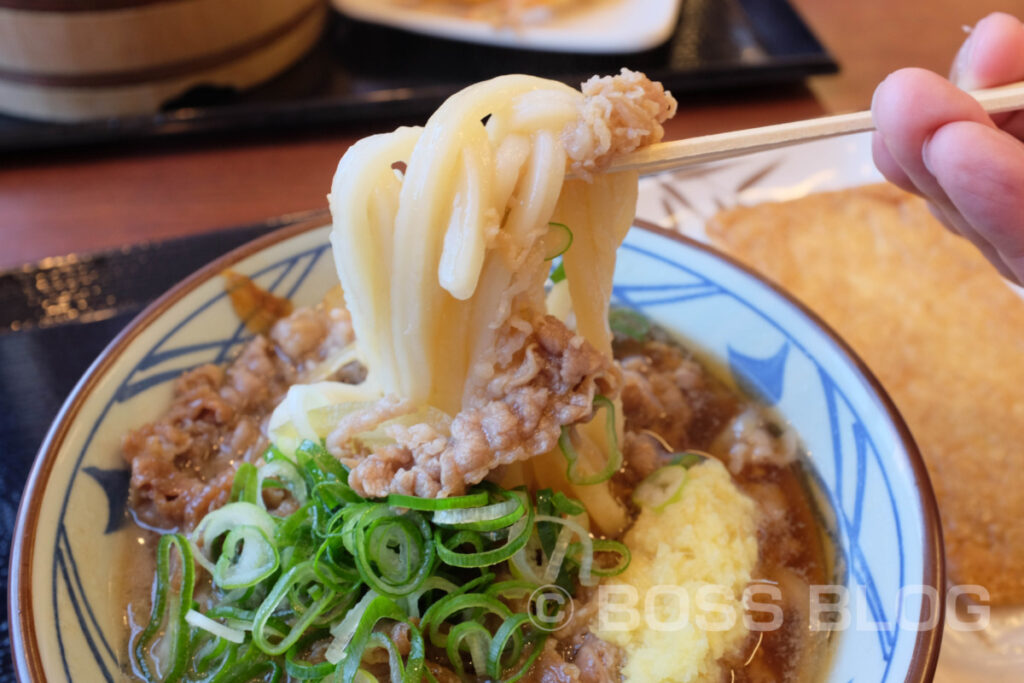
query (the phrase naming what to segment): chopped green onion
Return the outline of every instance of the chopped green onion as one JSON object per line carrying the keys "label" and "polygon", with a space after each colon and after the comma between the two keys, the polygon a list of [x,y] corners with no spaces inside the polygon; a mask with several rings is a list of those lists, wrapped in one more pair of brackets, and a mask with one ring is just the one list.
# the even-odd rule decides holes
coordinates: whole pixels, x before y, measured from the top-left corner
{"label": "chopped green onion", "polygon": [[627,569],[631,561],[631,554],[628,548],[621,542],[611,539],[593,539],[593,551],[595,554],[600,553],[613,553],[619,556],[618,562],[614,565],[610,567],[599,566],[596,560],[591,569],[592,575],[603,577],[614,576],[622,573]]}
{"label": "chopped green onion", "polygon": [[549,558],[548,563],[541,578],[547,584],[551,584],[557,580],[563,562],[573,533],[572,529],[568,527],[564,527],[559,533]]}
{"label": "chopped green onion", "polygon": [[221,554],[215,565],[212,575],[216,585],[227,590],[249,587],[269,577],[279,566],[279,555],[271,540],[261,528],[249,525],[235,526],[227,535],[222,546]]}
{"label": "chopped green onion", "polygon": [[[558,517],[542,515],[536,515],[536,522],[547,522],[562,525],[579,539],[582,551],[580,559],[579,578],[581,584],[588,586],[597,584],[591,578],[593,563],[593,540],[590,535],[589,531],[574,521]],[[553,579],[549,580],[545,578],[545,582],[550,583]]]}
{"label": "chopped green onion", "polygon": [[310,493],[310,497],[315,497],[321,505],[331,508],[348,503],[360,503],[364,500],[350,488],[346,483],[339,480],[322,480],[314,484]]}
{"label": "chopped green onion", "polygon": [[344,658],[346,649],[353,636],[358,625],[370,603],[379,596],[371,590],[366,592],[362,598],[345,616],[339,623],[332,627],[330,631],[334,638],[325,653],[325,659],[332,664],[336,664]]}
{"label": "chopped green onion", "polygon": [[315,642],[322,641],[325,637],[324,632],[315,632],[302,638],[285,653],[285,671],[291,678],[299,680],[314,680],[319,681],[333,674],[336,667],[334,663],[327,661],[313,663],[299,659],[299,653]]}
{"label": "chopped green onion", "polygon": [[267,631],[267,623],[283,600],[293,594],[293,589],[301,585],[307,585],[317,579],[310,560],[296,565],[280,577],[256,612],[253,625],[252,641],[260,650],[270,655],[280,655],[290,648],[303,634],[306,629],[320,613],[329,607],[332,600],[338,599],[335,592],[326,592],[305,607],[302,613],[291,627],[286,635],[276,643],[270,642]]}
{"label": "chopped green onion", "polygon": [[532,532],[533,518],[533,507],[526,504],[527,513],[506,530],[505,543],[499,547],[486,550],[478,549],[472,553],[460,553],[454,549],[471,537],[465,532],[458,533],[446,540],[443,538],[440,530],[435,530],[435,542],[438,556],[444,563],[454,567],[487,567],[503,562],[509,559],[527,543]]}
{"label": "chopped green onion", "polygon": [[316,514],[317,506],[316,501],[308,501],[288,516],[280,520],[275,531],[274,541],[278,547],[282,547],[303,544],[309,537],[311,518]]}
{"label": "chopped green onion", "polygon": [[244,641],[245,635],[243,631],[229,627],[210,618],[191,608],[185,615],[185,621],[195,627],[201,629],[227,641],[239,644]]}
{"label": "chopped green onion", "polygon": [[[202,680],[207,683],[245,683],[249,681],[377,681],[364,667],[364,656],[373,650],[377,662],[385,651],[391,683],[413,683],[437,680],[425,665],[425,638],[446,654],[457,674],[513,681],[522,677],[539,655],[546,638],[529,619],[531,612],[513,614],[509,604],[521,604],[542,584],[555,583],[573,592],[577,582],[593,586],[597,577],[618,574],[629,564],[629,551],[618,541],[594,539],[575,518],[586,514],[583,505],[561,492],[542,490],[533,498],[524,490],[506,490],[485,481],[466,495],[437,500],[395,495],[383,500],[364,500],[347,485],[347,470],[316,443],[306,440],[291,459],[270,447],[260,468],[244,462],[237,470],[231,503],[206,515],[190,536],[166,535],[160,542],[152,618],[131,649],[137,668],[148,681]],[[273,516],[264,508],[263,490],[270,486],[286,488],[299,507],[287,515]],[[196,563],[210,572],[212,581],[201,608],[192,599]],[[402,656],[388,630],[396,623],[408,624],[411,652]],[[614,404],[598,395],[594,409],[606,408],[608,428],[614,430]],[[171,570],[169,557],[175,546],[181,555],[182,571]],[[495,583],[495,573],[507,571],[516,578]],[[612,463],[621,456],[611,431]],[[157,643],[171,655],[153,656]],[[313,654],[326,645],[323,662]]]}
{"label": "chopped green onion", "polygon": [[385,506],[379,506],[359,518],[352,531],[355,565],[363,581],[380,594],[395,597],[400,597],[416,589],[433,570],[435,548],[429,525],[415,510],[400,514]]}
{"label": "chopped green onion", "polygon": [[[441,622],[446,618],[449,612],[444,612],[445,606],[450,605],[450,600],[456,596],[469,593],[489,584],[493,581],[494,575],[489,573],[485,573],[480,576],[453,590],[447,595],[437,601],[430,606],[424,614],[421,620],[421,626],[425,629],[427,625],[434,621]],[[443,640],[438,646],[444,646]]]}
{"label": "chopped green onion", "polygon": [[235,502],[226,505],[207,514],[193,531],[189,538],[195,552],[195,560],[213,575],[215,571],[214,560],[207,555],[219,537],[237,527],[244,526],[252,526],[258,528],[269,538],[275,537],[276,526],[274,520],[264,509],[250,502]]}
{"label": "chopped green onion", "polygon": [[445,510],[440,510],[434,513],[432,521],[438,525],[480,531],[491,531],[508,527],[520,518],[526,513],[526,505],[521,498],[513,496],[503,501],[482,507]]}
{"label": "chopped green onion", "polygon": [[573,516],[584,514],[586,511],[584,506],[578,501],[567,496],[562,491],[557,491],[551,497],[552,504],[556,513]]}
{"label": "chopped green onion", "polygon": [[[532,534],[525,545],[509,559],[509,568],[514,576],[521,580],[538,585],[543,585],[544,562],[538,558],[544,554],[548,554],[542,546],[538,533],[543,529],[553,528],[553,525],[546,525],[540,522],[537,526],[537,533]],[[552,540],[551,547],[553,548],[556,541]]]}
{"label": "chopped green onion", "polygon": [[508,606],[497,599],[481,593],[465,593],[461,594],[445,596],[429,608],[421,621],[421,627],[429,636],[431,643],[437,647],[446,647],[449,636],[441,632],[441,626],[452,616],[466,610],[480,610],[486,613],[493,614],[502,619],[508,619],[512,617],[512,613]]}
{"label": "chopped green onion", "polygon": [[579,501],[569,497],[560,491],[552,491],[552,489],[542,489],[536,493],[537,507],[538,513],[543,514],[553,514],[574,516],[584,514],[586,511],[584,506]]}
{"label": "chopped green onion", "polygon": [[633,492],[632,499],[634,503],[641,507],[652,509],[659,512],[666,508],[667,506],[680,500],[687,478],[688,471],[684,465],[667,465],[656,470],[643,479]]}
{"label": "chopped green onion", "polygon": [[209,609],[206,614],[211,618],[223,618],[227,621],[237,621],[250,622],[249,629],[251,629],[251,622],[254,617],[255,611],[243,609],[233,605],[219,605]]}
{"label": "chopped green onion", "polygon": [[266,681],[268,683],[276,683],[280,681],[283,673],[282,668],[277,662],[268,658],[257,649],[250,647],[243,655],[232,661],[229,665],[222,667],[217,674],[206,680],[210,683],[248,683],[254,680]]}
{"label": "chopped green onion", "polygon": [[[191,548],[185,537],[179,534],[166,534],[160,540],[157,550],[157,573],[155,595],[149,623],[139,636],[133,649],[137,666],[147,681],[174,681],[181,677],[188,664],[189,632],[186,626],[186,614],[191,605],[195,581]],[[170,554],[173,547],[180,554],[181,572],[180,587],[176,594],[171,594]],[[170,666],[165,671],[157,672],[157,658],[151,659],[148,647],[157,634],[163,632],[162,642],[168,649],[158,660]]]}
{"label": "chopped green onion", "polygon": [[[538,514],[553,515],[558,516],[562,515],[575,516],[585,514],[585,509],[581,503],[567,496],[560,491],[554,492],[550,489],[544,489],[536,493]],[[547,523],[539,523],[537,527],[537,535],[544,554],[550,556],[554,550],[557,539],[557,531],[554,525]],[[528,569],[527,574],[536,576],[536,572]]]}
{"label": "chopped green onion", "polygon": [[236,470],[229,499],[234,502],[240,501],[255,504],[260,500],[257,469],[253,464],[246,462],[242,462]]}
{"label": "chopped green onion", "polygon": [[647,317],[633,309],[616,307],[609,311],[609,327],[615,334],[625,336],[637,341],[643,341],[649,334],[651,330],[651,324]]}
{"label": "chopped green onion", "polygon": [[687,451],[673,454],[670,459],[670,465],[678,465],[686,469],[702,463],[712,457],[708,454],[697,451]]}
{"label": "chopped green onion", "polygon": [[[501,625],[491,640],[487,663],[487,675],[493,679],[500,679],[504,670],[511,667],[519,660],[522,651],[523,639],[520,629],[525,626],[530,624],[530,614],[519,613],[511,616]],[[510,640],[513,647],[504,661],[502,657]]]}
{"label": "chopped green onion", "polygon": [[564,261],[561,261],[552,271],[549,277],[554,284],[564,281],[566,277],[564,266]]}
{"label": "chopped green onion", "polygon": [[357,584],[353,584],[346,587],[346,590],[340,591],[335,591],[337,599],[334,603],[322,612],[311,624],[316,627],[327,627],[338,622],[352,607],[357,602],[358,592],[362,587]]}
{"label": "chopped green onion", "polygon": [[477,507],[486,505],[488,501],[488,494],[483,492],[466,495],[432,499],[396,494],[389,494],[386,500],[389,506],[422,511],[430,511]]}
{"label": "chopped green onion", "polygon": [[547,634],[536,639],[530,654],[524,659],[519,669],[514,673],[508,675],[501,679],[503,683],[515,683],[528,673],[544,650],[544,646],[547,640]]}
{"label": "chopped green onion", "polygon": [[388,667],[391,683],[402,683],[405,679],[406,673],[404,663],[392,638],[384,632],[379,630],[375,630],[370,633],[364,653],[372,649],[384,649],[388,657]]}
{"label": "chopped green onion", "polygon": [[549,230],[544,239],[546,248],[545,255],[545,261],[550,261],[559,256],[563,255],[571,246],[574,238],[573,233],[565,224],[554,222],[548,222]]}
{"label": "chopped green onion", "polygon": [[216,665],[218,670],[230,665],[237,656],[238,645],[218,637],[208,637],[205,631],[196,631],[193,638],[193,642],[198,642],[199,646],[194,648],[192,653],[193,669],[196,674],[203,676],[211,672]]}
{"label": "chopped green onion", "polygon": [[538,584],[522,580],[508,580],[492,584],[485,591],[486,594],[494,597],[500,597],[510,599],[518,599],[528,597],[538,586]]}
{"label": "chopped green onion", "polygon": [[402,601],[409,616],[418,619],[420,616],[420,607],[419,602],[423,595],[431,591],[440,590],[447,594],[460,592],[458,586],[452,582],[440,576],[430,576],[418,588],[403,597]]}
{"label": "chopped green onion", "polygon": [[354,562],[340,539],[335,535],[331,535],[317,548],[313,561],[314,571],[323,582],[334,590],[343,591],[362,581]]}
{"label": "chopped green onion", "polygon": [[[306,484],[300,472],[292,462],[284,458],[280,458],[266,464],[259,468],[256,489],[261,492],[269,480],[277,480],[288,490],[292,497],[300,506],[305,504],[307,500],[307,489]],[[266,508],[261,494],[257,500],[248,502],[254,502]]]}
{"label": "chopped green onion", "polygon": [[[341,660],[341,682],[351,683],[355,678],[359,670],[363,655],[373,630],[377,623],[383,619],[391,619],[397,621],[405,621],[405,616],[398,604],[386,596],[376,596],[366,607]],[[403,681],[413,682],[421,680],[424,667],[425,652],[422,639],[416,626],[409,623],[412,647],[402,678]]]}
{"label": "chopped green onion", "polygon": [[448,635],[445,648],[450,661],[455,668],[455,673],[464,681],[466,677],[460,650],[464,640],[469,651],[474,670],[479,674],[486,673],[488,669],[488,652],[491,641],[491,634],[484,625],[476,621],[468,620],[453,626]]}
{"label": "chopped green onion", "polygon": [[303,470],[310,488],[323,481],[338,481],[348,484],[348,472],[340,462],[329,454],[322,445],[307,439],[302,442],[296,452],[296,462]]}
{"label": "chopped green onion", "polygon": [[603,406],[606,410],[606,428],[607,442],[610,452],[604,467],[599,471],[590,475],[584,475],[579,470],[579,455],[571,440],[571,427],[563,427],[558,443],[561,450],[567,461],[567,477],[571,483],[578,485],[592,485],[608,481],[622,465],[622,454],[619,448],[616,428],[614,404],[605,396],[599,394],[594,396],[593,400],[595,411]]}

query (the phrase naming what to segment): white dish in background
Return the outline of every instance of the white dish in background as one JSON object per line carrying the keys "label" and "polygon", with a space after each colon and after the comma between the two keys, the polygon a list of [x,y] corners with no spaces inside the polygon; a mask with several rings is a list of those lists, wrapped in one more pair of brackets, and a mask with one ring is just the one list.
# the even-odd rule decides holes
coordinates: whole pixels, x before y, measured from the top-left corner
{"label": "white dish in background", "polygon": [[[884,181],[872,162],[869,133],[797,145],[789,148],[758,153],[727,161],[645,178],[641,183],[637,213],[638,221],[678,232],[702,241],[707,241],[704,229],[705,222],[722,209],[771,201],[793,200],[816,192],[837,190]],[[937,670],[934,679],[935,683],[970,683],[983,680],[989,683],[1016,683],[1024,678],[1024,607],[992,608],[988,628],[976,631],[958,630],[951,627],[952,604],[947,609],[947,618]]]}
{"label": "white dish in background", "polygon": [[561,52],[596,53],[623,53],[638,52],[656,47],[669,39],[675,29],[682,0],[597,0],[593,6],[569,9],[542,22],[516,27],[503,27],[486,20],[467,18],[442,9],[432,8],[427,1],[418,6],[413,0],[331,0],[336,9],[352,18],[436,37],[504,47]]}
{"label": "white dish in background", "polygon": [[707,221],[723,209],[775,201],[793,200],[814,193],[842,189],[884,181],[871,159],[870,134],[860,134],[800,144],[786,148],[756,153],[737,158],[642,178],[636,216],[644,222],[706,242],[704,227]]}

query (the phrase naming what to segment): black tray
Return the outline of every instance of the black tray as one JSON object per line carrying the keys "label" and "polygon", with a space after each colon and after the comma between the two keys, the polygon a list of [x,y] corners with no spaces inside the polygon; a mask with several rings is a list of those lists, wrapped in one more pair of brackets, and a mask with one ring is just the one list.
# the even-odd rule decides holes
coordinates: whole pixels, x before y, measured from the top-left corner
{"label": "black tray", "polygon": [[264,85],[241,94],[228,89],[197,88],[165,106],[161,114],[74,124],[44,124],[0,115],[0,150],[23,150],[216,132],[325,128],[332,124],[375,120],[423,117],[448,95],[466,84],[504,73],[520,72],[555,78],[575,85],[595,73],[617,72],[622,66],[638,69],[663,82],[678,97],[702,91],[798,81],[811,74],[835,72],[837,65],[786,0],[684,0],[678,28],[667,44],[647,52],[611,55],[571,54],[506,49],[431,38],[351,20],[335,14],[317,47],[294,67]]}

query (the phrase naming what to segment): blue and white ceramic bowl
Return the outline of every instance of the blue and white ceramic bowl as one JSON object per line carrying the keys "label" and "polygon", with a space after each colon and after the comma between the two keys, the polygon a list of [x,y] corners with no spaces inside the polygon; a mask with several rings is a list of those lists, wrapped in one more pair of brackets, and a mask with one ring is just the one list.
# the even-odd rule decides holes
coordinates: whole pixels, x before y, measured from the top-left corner
{"label": "blue and white ceramic bowl", "polygon": [[[635,229],[622,247],[614,279],[618,302],[638,308],[726,363],[735,378],[756,388],[801,435],[828,508],[832,509],[840,557],[838,582],[849,587],[848,627],[837,633],[828,681],[930,681],[939,649],[942,607],[921,596],[943,588],[940,532],[934,498],[921,458],[901,418],[872,376],[841,341],[807,310],[740,266],[698,244],[651,230]],[[220,273],[228,267],[252,277],[258,284],[300,304],[317,302],[336,281],[325,227],[307,223],[284,229],[226,256],[180,284],[143,313],[108,347],[71,394],[40,451],[21,505],[13,550],[10,592],[12,642],[19,676],[23,681],[118,681],[127,625],[114,564],[123,558],[127,471],[119,453],[119,438],[130,428],[158,417],[170,400],[173,377],[201,363],[224,361],[248,339],[225,295]]]}

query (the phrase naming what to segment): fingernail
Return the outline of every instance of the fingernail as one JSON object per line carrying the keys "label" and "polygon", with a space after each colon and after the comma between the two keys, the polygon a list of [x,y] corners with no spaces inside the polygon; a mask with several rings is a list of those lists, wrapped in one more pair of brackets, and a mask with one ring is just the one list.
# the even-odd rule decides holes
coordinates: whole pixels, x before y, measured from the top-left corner
{"label": "fingernail", "polygon": [[975,39],[976,31],[970,28],[968,37],[959,50],[954,61],[951,76],[951,81],[963,90],[969,90],[975,87],[973,76],[970,70],[971,63],[976,41]]}
{"label": "fingernail", "polygon": [[877,85],[872,95],[870,109],[874,115],[877,101],[881,90],[886,87],[886,84],[892,75],[893,74],[889,74]]}
{"label": "fingernail", "polygon": [[874,111],[876,101],[878,96],[879,90],[882,86],[888,79],[888,75],[876,87],[872,95],[870,107],[871,110]]}
{"label": "fingernail", "polygon": [[930,148],[933,136],[928,136],[923,143],[921,156],[923,165],[930,175],[935,176],[932,166]]}

